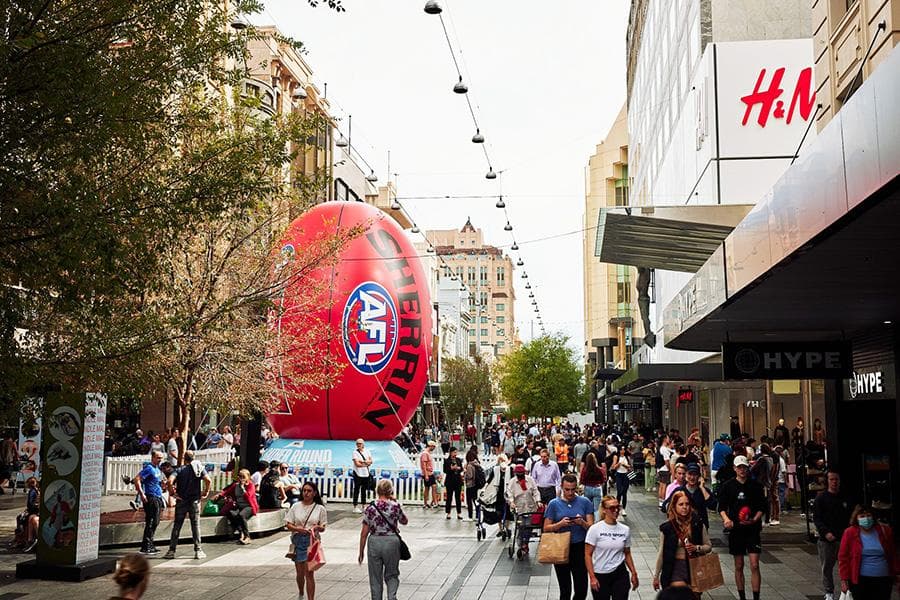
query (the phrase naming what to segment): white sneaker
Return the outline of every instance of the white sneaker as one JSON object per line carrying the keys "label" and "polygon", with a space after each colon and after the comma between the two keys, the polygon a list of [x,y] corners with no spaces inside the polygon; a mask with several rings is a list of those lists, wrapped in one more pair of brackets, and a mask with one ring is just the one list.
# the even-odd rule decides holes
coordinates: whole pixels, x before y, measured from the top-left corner
{"label": "white sneaker", "polygon": [[357,507],[355,507],[354,510],[355,513],[361,513],[363,512],[361,508]]}
{"label": "white sneaker", "polygon": [[627,516],[627,513],[625,509],[622,509],[620,512],[621,516],[623,516],[623,517]]}
{"label": "white sneaker", "polygon": [[176,555],[175,551],[171,549],[167,551],[163,557],[165,559],[175,559]]}
{"label": "white sneaker", "polygon": [[780,521],[778,520],[771,520],[769,524],[773,526],[780,525]]}
{"label": "white sneaker", "polygon": [[196,560],[205,559],[207,556],[203,550],[196,550],[194,554],[194,559]]}
{"label": "white sneaker", "polygon": [[834,594],[832,593],[825,593],[824,598],[824,600],[834,600]]}

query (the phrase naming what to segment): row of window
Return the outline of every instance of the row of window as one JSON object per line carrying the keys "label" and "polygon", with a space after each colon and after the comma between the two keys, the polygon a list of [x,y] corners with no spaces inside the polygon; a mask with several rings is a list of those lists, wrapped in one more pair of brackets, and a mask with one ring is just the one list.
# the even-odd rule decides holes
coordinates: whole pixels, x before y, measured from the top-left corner
{"label": "row of window", "polygon": [[[498,328],[495,335],[504,337],[506,336],[505,332],[505,328]],[[486,328],[481,328],[480,333],[481,337],[487,337],[489,334],[489,330]],[[476,329],[469,329],[469,335],[473,337],[476,336]]]}
{"label": "row of window", "polygon": [[[457,266],[455,272],[456,276],[460,279],[472,284],[476,283],[476,276],[480,284],[487,285],[489,278],[488,273],[490,269],[486,266],[480,266],[477,271],[475,266],[470,266],[466,268],[464,280],[464,273],[462,266]],[[505,285],[505,267],[499,265],[496,269],[496,279],[497,285]]]}

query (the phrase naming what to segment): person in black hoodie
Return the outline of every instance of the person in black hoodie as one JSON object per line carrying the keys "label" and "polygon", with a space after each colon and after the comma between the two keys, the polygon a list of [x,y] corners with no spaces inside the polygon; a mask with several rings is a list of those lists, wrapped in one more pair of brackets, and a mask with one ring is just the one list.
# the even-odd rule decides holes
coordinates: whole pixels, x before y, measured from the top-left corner
{"label": "person in black hoodie", "polygon": [[448,456],[444,461],[443,469],[444,473],[444,486],[446,490],[446,519],[451,519],[451,508],[452,500],[455,499],[457,518],[461,520],[463,519],[461,507],[461,494],[463,483],[462,473],[463,469],[463,465],[461,460],[458,456],[458,450],[454,447],[450,447]]}
{"label": "person in black hoodie", "polygon": [[822,582],[825,598],[833,599],[835,589],[834,584],[834,569],[836,564],[842,536],[849,523],[851,511],[850,506],[845,498],[840,494],[840,475],[834,471],[828,471],[827,476],[827,488],[816,496],[813,507],[813,519],[819,538],[817,543],[819,560],[821,567]]}

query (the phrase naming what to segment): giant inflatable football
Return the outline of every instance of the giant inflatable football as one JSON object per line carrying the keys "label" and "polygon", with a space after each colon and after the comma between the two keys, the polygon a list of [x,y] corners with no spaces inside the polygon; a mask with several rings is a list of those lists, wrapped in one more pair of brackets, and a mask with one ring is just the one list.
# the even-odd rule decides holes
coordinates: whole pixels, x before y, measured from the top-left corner
{"label": "giant inflatable football", "polygon": [[[332,333],[329,342],[316,349],[317,353],[345,363],[336,384],[329,388],[312,390],[312,399],[300,402],[292,393],[290,385],[283,386],[276,409],[267,418],[282,438],[351,440],[360,437],[370,440],[392,440],[411,419],[418,405],[428,378],[432,338],[431,303],[427,280],[417,253],[404,232],[393,219],[372,206],[359,202],[328,202],[316,206],[290,224],[281,243],[281,256],[301,255],[301,249],[326,235],[362,224],[365,232],[345,245],[335,266],[323,268],[285,287],[282,310],[273,326],[285,334],[301,333],[311,320],[328,323]],[[309,294],[310,282],[320,282],[321,300],[313,310],[290,310]],[[290,381],[289,372],[283,376]]]}

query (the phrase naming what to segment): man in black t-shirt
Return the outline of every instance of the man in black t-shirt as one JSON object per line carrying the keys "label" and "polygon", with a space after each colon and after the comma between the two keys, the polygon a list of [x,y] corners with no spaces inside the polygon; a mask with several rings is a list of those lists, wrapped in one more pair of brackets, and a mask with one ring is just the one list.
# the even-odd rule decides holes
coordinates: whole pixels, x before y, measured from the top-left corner
{"label": "man in black t-shirt", "polygon": [[735,581],[740,600],[746,600],[743,569],[744,563],[744,554],[749,554],[751,573],[751,584],[754,600],[759,600],[761,577],[759,566],[759,556],[761,552],[761,523],[766,506],[766,498],[761,485],[749,478],[749,462],[746,456],[739,455],[734,458],[735,478],[727,481],[719,487],[719,509],[725,528],[729,533],[729,552],[734,558]]}
{"label": "man in black t-shirt", "polygon": [[164,558],[169,559],[175,558],[177,544],[185,517],[189,515],[194,548],[194,558],[198,560],[207,557],[201,548],[201,541],[199,524],[200,506],[200,500],[208,497],[211,480],[203,465],[198,461],[194,461],[194,454],[190,449],[184,452],[184,465],[172,472],[168,479],[170,494],[176,498],[175,514],[170,541],[169,549]]}

